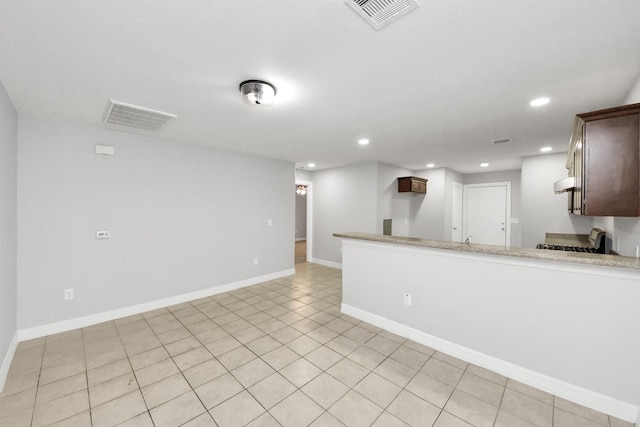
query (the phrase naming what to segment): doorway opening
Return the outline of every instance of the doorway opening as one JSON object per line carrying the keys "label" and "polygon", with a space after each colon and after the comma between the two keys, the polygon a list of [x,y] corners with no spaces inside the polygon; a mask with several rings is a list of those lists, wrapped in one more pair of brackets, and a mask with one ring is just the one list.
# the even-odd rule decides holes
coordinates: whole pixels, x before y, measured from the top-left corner
{"label": "doorway opening", "polygon": [[[295,182],[296,193],[295,198],[295,247],[294,256],[295,264],[312,260],[312,232],[313,228],[312,219],[312,182],[296,179]],[[300,185],[306,186],[306,193],[302,194],[297,191]]]}

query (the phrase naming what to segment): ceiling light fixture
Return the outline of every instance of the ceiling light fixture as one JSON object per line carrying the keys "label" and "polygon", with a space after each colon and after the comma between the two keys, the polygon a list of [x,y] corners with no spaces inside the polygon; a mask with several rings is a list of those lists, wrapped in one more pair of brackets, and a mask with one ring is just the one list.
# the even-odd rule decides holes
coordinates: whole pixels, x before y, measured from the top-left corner
{"label": "ceiling light fixture", "polygon": [[316,164],[314,163],[310,163],[309,162],[308,167],[312,168],[316,166]]}
{"label": "ceiling light fixture", "polygon": [[540,151],[543,152],[548,152],[552,151],[552,147],[546,146],[548,147],[544,147],[540,148]]}
{"label": "ceiling light fixture", "polygon": [[259,80],[248,80],[240,83],[239,87],[243,100],[248,104],[254,106],[268,106],[273,105],[275,99],[276,91],[274,86],[267,82]]}
{"label": "ceiling light fixture", "polygon": [[484,162],[480,164],[480,168],[481,167],[485,168],[489,166],[489,163],[488,162]]}
{"label": "ceiling light fixture", "polygon": [[370,141],[367,139],[361,139],[358,141],[359,145],[368,145]]}
{"label": "ceiling light fixture", "polygon": [[535,107],[537,107],[545,105],[549,103],[550,102],[550,98],[546,97],[542,97],[534,99],[530,102],[530,106]]}
{"label": "ceiling light fixture", "polygon": [[432,168],[436,165],[433,163],[429,163],[425,165],[427,166],[425,167],[430,168]]}
{"label": "ceiling light fixture", "polygon": [[296,193],[303,196],[306,195],[307,191],[307,186],[305,185],[297,185],[296,189]]}

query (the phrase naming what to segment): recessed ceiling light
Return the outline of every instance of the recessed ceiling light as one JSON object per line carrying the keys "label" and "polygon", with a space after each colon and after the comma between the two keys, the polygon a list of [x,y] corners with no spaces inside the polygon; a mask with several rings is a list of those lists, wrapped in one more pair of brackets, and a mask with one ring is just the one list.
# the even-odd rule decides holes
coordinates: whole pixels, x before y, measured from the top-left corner
{"label": "recessed ceiling light", "polygon": [[552,151],[552,147],[546,146],[548,147],[544,147],[540,148],[540,151],[543,152],[547,152]]}
{"label": "recessed ceiling light", "polygon": [[363,139],[365,138],[358,140],[359,145],[368,145],[370,141],[368,140],[370,139]]}
{"label": "recessed ceiling light", "polygon": [[314,163],[309,163],[308,166],[309,167],[313,168],[314,167],[317,165]]}
{"label": "recessed ceiling light", "polygon": [[425,165],[427,166],[425,167],[430,168],[432,168],[436,165],[433,163],[429,163]]}
{"label": "recessed ceiling light", "polygon": [[488,162],[484,162],[480,164],[480,168],[481,167],[485,168],[489,166],[489,163]]}
{"label": "recessed ceiling light", "polygon": [[545,105],[549,103],[550,102],[550,98],[546,97],[541,97],[535,99],[530,102],[530,106],[536,107]]}

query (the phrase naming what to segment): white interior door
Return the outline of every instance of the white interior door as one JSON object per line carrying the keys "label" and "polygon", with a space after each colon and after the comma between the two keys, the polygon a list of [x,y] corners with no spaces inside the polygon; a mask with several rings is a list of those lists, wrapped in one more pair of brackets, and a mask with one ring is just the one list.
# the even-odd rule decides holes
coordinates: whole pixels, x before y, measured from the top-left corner
{"label": "white interior door", "polygon": [[462,242],[462,225],[463,213],[462,209],[463,203],[463,187],[461,183],[453,182],[452,191],[452,220],[451,241],[456,242]]}
{"label": "white interior door", "polygon": [[464,239],[468,237],[470,242],[493,245],[509,246],[510,236],[510,224],[508,220],[510,216],[510,183],[493,183],[489,184],[473,184],[464,186],[464,200],[463,204],[464,220]]}

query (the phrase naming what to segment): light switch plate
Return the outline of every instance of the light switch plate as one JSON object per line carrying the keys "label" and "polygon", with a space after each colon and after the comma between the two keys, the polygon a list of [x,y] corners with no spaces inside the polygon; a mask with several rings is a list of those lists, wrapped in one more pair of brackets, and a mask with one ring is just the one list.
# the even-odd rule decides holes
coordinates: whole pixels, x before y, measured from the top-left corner
{"label": "light switch plate", "polygon": [[96,239],[100,240],[105,239],[109,239],[110,237],[110,231],[106,230],[102,230],[100,231],[96,231]]}
{"label": "light switch plate", "polygon": [[95,150],[96,154],[113,156],[115,152],[115,150],[113,146],[95,145]]}

